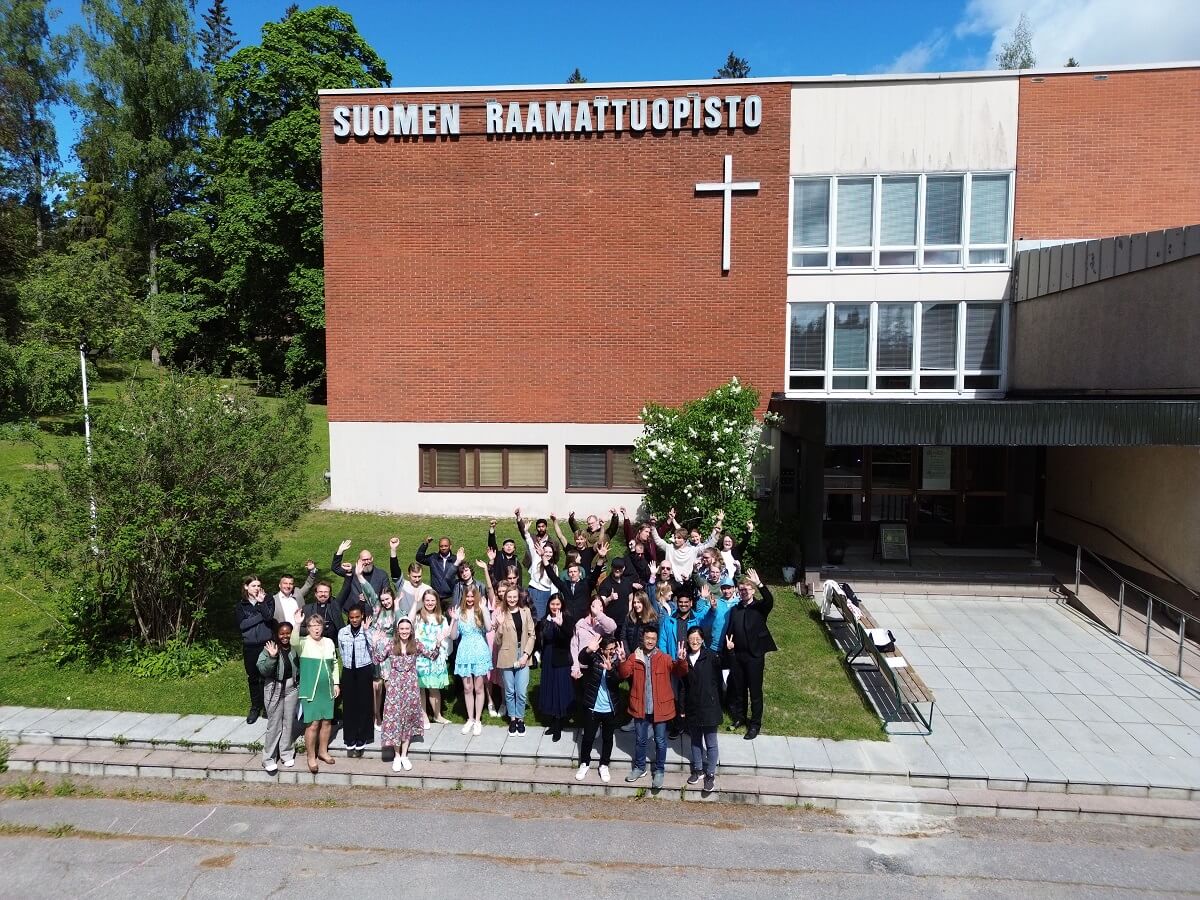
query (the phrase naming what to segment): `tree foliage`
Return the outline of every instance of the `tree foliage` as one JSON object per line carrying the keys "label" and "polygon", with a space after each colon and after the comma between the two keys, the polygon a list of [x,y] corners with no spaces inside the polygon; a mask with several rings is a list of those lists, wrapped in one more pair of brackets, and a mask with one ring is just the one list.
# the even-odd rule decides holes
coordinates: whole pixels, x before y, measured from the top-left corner
{"label": "tree foliage", "polygon": [[225,0],[214,0],[203,17],[204,26],[200,32],[201,58],[204,69],[209,72],[213,72],[217,64],[229,57],[236,45],[236,40]]}
{"label": "tree foliage", "polygon": [[588,79],[584,76],[579,67],[576,67],[568,77],[565,83],[572,84],[578,84],[587,83]]}
{"label": "tree foliage", "polygon": [[324,376],[324,314],[323,247],[318,89],[340,87],[381,87],[392,80],[382,60],[357,32],[350,15],[327,5],[289,15],[283,21],[265,23],[260,44],[243,47],[216,68],[217,92],[228,108],[219,138],[209,144],[201,203],[188,239],[171,250],[190,289],[206,296],[216,316],[203,335],[188,343],[187,355],[212,361],[216,368],[302,384],[317,384]]}
{"label": "tree foliage", "polygon": [[721,79],[737,79],[749,77],[750,72],[750,63],[744,58],[739,57],[731,50],[726,61],[716,72],[715,77]]}
{"label": "tree foliage", "polygon": [[650,509],[661,514],[674,507],[679,523],[707,529],[712,526],[717,510],[724,509],[726,530],[739,533],[753,516],[754,466],[766,453],[770,446],[761,442],[763,425],[755,416],[759,398],[758,392],[734,380],[676,408],[652,404],[642,409],[643,435],[635,440],[633,458],[646,486],[646,501]]}
{"label": "tree foliage", "polygon": [[68,92],[68,75],[74,56],[74,44],[63,35],[51,35],[47,0],[0,0],[0,170],[0,190],[16,191],[32,211],[36,228],[36,247],[42,249],[47,225],[47,183],[55,174],[59,160],[56,134],[51,114],[51,106],[64,100]]}
{"label": "tree foliage", "polygon": [[77,152],[89,180],[102,180],[112,184],[120,236],[136,251],[148,288],[140,316],[146,324],[152,359],[157,362],[160,350],[194,330],[193,299],[186,292],[160,292],[159,259],[163,243],[170,239],[170,215],[183,208],[193,189],[197,147],[209,102],[207,78],[193,64],[197,36],[185,0],[84,0],[83,9],[89,28],[82,40],[90,80],[82,96],[85,120]]}
{"label": "tree foliage", "polygon": [[1022,13],[1009,41],[1003,44],[996,56],[998,69],[1015,70],[1031,68],[1037,64],[1032,47],[1032,31],[1026,14]]}
{"label": "tree foliage", "polygon": [[[209,378],[173,374],[130,384],[124,396],[100,408],[94,424],[91,465],[79,444],[62,457],[49,457],[19,504],[26,536],[42,561],[41,570],[52,577],[70,619],[68,634],[78,655],[93,655],[96,646],[111,646],[131,637],[158,647],[198,638],[206,604],[232,590],[238,574],[277,549],[273,535],[280,524],[292,521],[305,506],[305,465],[312,446],[302,397],[292,394],[273,407]],[[89,513],[89,497],[95,497],[95,531]]]}

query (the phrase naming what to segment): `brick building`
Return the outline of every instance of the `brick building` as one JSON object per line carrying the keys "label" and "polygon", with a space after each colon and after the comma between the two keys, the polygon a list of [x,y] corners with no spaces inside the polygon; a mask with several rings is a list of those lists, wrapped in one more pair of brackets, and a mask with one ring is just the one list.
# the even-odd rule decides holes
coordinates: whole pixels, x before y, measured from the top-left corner
{"label": "brick building", "polygon": [[[963,541],[1020,532],[1041,517],[1044,442],[947,428],[953,409],[995,410],[1020,398],[1010,379],[1018,250],[1199,223],[1200,66],[1182,65],[928,75],[750,79],[727,81],[324,91],[321,98],[332,498],[335,507],[405,512],[501,514],[519,505],[536,512],[636,507],[640,497],[628,455],[644,402],[684,402],[737,374],[788,415],[793,433],[782,435],[763,489],[804,518],[809,553],[818,553],[822,532],[867,536],[877,521],[905,521],[917,537]],[[880,424],[890,416],[928,423],[925,432],[886,440],[879,427],[846,427],[856,415]]]}

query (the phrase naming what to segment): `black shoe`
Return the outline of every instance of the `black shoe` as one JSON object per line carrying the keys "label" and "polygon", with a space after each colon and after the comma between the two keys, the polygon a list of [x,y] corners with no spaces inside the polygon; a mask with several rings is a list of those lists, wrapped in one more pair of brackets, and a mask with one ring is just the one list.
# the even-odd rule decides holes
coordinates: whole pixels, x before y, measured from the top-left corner
{"label": "black shoe", "polygon": [[525,723],[522,718],[521,720],[517,720],[517,733],[520,737],[526,734],[526,727]]}
{"label": "black shoe", "polygon": [[703,774],[699,771],[695,771],[690,773],[689,777],[687,778],[687,782],[689,785],[693,785],[699,782]]}
{"label": "black shoe", "polygon": [[746,724],[744,720],[738,717],[733,717],[730,724],[731,729],[737,729],[741,727]]}
{"label": "black shoe", "polygon": [[515,735],[517,732],[517,719],[510,719],[508,727],[508,733],[511,735]]}
{"label": "black shoe", "polygon": [[253,706],[249,709],[246,721],[247,724],[253,724],[261,717],[262,711],[257,706]]}
{"label": "black shoe", "polygon": [[387,747],[383,747],[381,753],[381,761],[391,763],[395,757],[395,746],[389,746]]}
{"label": "black shoe", "polygon": [[551,736],[552,742],[560,742],[562,734],[560,727],[557,727],[551,731]]}
{"label": "black shoe", "polygon": [[760,727],[755,724],[750,724],[746,733],[744,736],[744,740],[753,740],[760,734]]}

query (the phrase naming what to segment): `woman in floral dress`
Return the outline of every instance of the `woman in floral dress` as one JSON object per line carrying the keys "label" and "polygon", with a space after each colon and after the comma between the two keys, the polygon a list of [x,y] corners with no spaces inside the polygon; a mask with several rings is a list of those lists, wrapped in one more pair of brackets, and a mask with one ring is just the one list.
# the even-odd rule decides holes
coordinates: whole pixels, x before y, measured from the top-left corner
{"label": "woman in floral dress", "polygon": [[[442,611],[437,593],[431,589],[425,591],[419,599],[415,622],[417,639],[428,651],[440,646],[441,652],[437,658],[431,659],[420,655],[416,661],[423,719],[429,706],[433,714],[432,722],[446,725],[449,721],[442,715],[442,690],[451,684],[447,664],[449,649],[446,645],[449,632],[449,622]],[[428,718],[423,724],[428,725]]]}
{"label": "woman in floral dress", "polygon": [[465,590],[460,607],[451,607],[452,628],[451,638],[460,637],[455,663],[455,674],[462,679],[467,721],[461,733],[482,733],[480,718],[484,704],[485,683],[492,666],[492,652],[489,648],[486,636],[491,629],[491,619],[475,586],[471,585]]}
{"label": "woman in floral dress", "polygon": [[[376,643],[389,643],[394,639],[395,629],[398,617],[395,607],[395,597],[389,582],[378,594],[359,570],[357,573],[366,607],[366,624],[368,631],[368,640],[373,648]],[[382,709],[390,662],[385,662],[375,667],[373,682],[375,727],[379,728],[382,723]]]}
{"label": "woman in floral dress", "polygon": [[382,746],[395,748],[397,754],[392,765],[393,771],[410,770],[412,766],[408,758],[408,751],[412,737],[423,735],[424,729],[417,674],[417,662],[419,658],[436,659],[441,653],[441,643],[437,643],[432,650],[426,648],[414,637],[412,621],[404,617],[397,623],[394,641],[390,644],[377,644],[372,651],[375,661],[381,665],[389,658],[391,665],[386,694],[380,740]]}

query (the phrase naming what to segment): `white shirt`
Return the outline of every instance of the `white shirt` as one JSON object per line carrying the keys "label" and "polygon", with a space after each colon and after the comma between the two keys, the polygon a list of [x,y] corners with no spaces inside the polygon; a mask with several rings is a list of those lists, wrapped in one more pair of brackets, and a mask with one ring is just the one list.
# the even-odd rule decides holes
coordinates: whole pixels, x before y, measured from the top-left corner
{"label": "white shirt", "polygon": [[419,600],[427,590],[434,590],[431,586],[423,582],[414,587],[406,577],[400,584],[400,588],[403,600],[397,607],[402,611],[410,611],[418,604]]}

